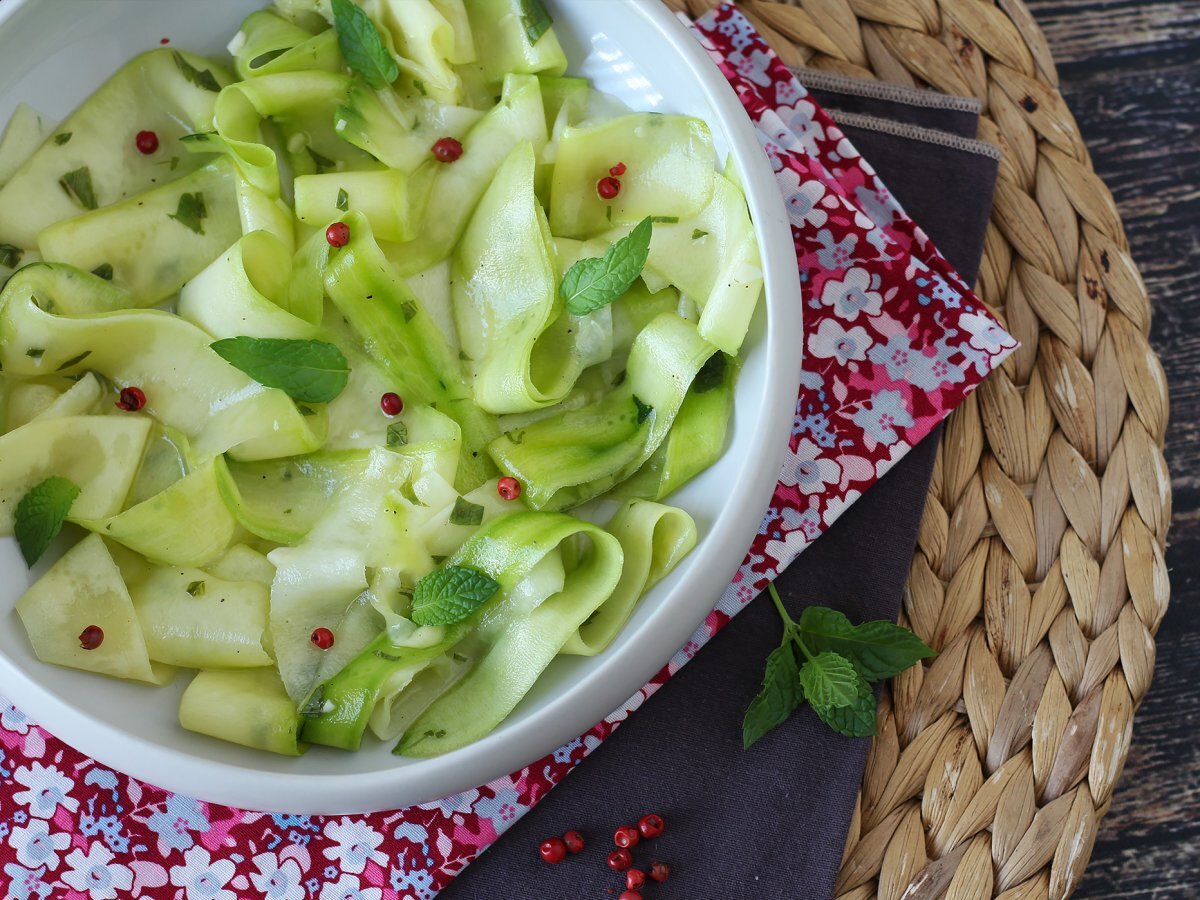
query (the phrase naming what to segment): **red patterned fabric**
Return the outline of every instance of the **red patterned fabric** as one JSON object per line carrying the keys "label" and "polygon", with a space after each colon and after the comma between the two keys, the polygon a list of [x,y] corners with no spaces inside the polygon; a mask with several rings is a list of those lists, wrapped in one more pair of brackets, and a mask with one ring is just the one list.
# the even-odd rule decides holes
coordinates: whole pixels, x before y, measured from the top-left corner
{"label": "red patterned fabric", "polygon": [[266,814],[210,804],[148,785],[108,769],[65,745],[0,697],[0,884],[8,897],[83,900],[142,897],[188,900],[428,900],[569,773],[781,570],[972,391],[1016,346],[897,204],[872,170],[737,10],[725,5],[694,24],[694,31],[734,87],[753,121],[788,205],[804,288],[806,360],[788,452],[774,496],[742,567],[696,634],[648,685],[585,734],[516,773],[460,795],[398,811],[362,816],[295,816]]}

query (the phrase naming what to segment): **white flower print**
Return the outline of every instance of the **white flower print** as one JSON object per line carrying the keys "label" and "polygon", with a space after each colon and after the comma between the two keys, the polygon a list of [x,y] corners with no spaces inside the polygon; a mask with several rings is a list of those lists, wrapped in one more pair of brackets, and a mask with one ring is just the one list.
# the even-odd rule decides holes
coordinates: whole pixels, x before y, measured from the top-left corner
{"label": "white flower print", "polygon": [[18,734],[24,734],[28,733],[31,722],[25,713],[0,698],[0,719],[0,728]]}
{"label": "white flower print", "polygon": [[326,882],[321,888],[318,900],[380,900],[382,893],[380,888],[361,888],[359,880],[355,875],[347,874],[342,874],[337,882]]}
{"label": "white flower print", "polygon": [[170,870],[170,883],[175,886],[185,888],[186,900],[236,900],[234,892],[223,889],[235,872],[235,864],[227,858],[213,861],[209,852],[200,846],[194,846],[183,852],[185,864],[172,866]]}
{"label": "white flower print", "polygon": [[59,864],[58,852],[66,850],[70,846],[71,836],[65,832],[50,833],[48,821],[41,819],[31,819],[26,827],[15,825],[7,840],[16,852],[16,859],[23,866],[34,868],[45,865],[50,871],[56,869]]}
{"label": "white flower print", "polygon": [[91,900],[114,900],[119,896],[126,896],[133,883],[133,872],[128,866],[112,862],[114,855],[101,841],[95,841],[90,846],[86,855],[76,847],[66,858],[66,863],[72,868],[61,875],[62,880],[77,891],[86,892]]}
{"label": "white flower print", "polygon": [[68,792],[74,787],[74,781],[53,766],[45,766],[34,760],[30,767],[20,766],[14,772],[14,780],[29,789],[14,794],[12,799],[19,804],[28,805],[32,817],[51,819],[60,804],[72,812],[77,811],[79,803],[77,799],[69,796]]}
{"label": "white flower print", "polygon": [[256,889],[264,894],[266,900],[304,900],[306,893],[301,883],[302,873],[298,863],[293,859],[287,859],[280,863],[276,853],[267,852],[254,856],[252,861],[258,872],[249,874],[250,880]]}
{"label": "white flower print", "polygon": [[819,204],[826,194],[826,187],[818,179],[809,179],[801,183],[799,174],[793,170],[789,169],[780,173],[777,180],[783,192],[791,220],[797,227],[806,225],[817,228],[825,224],[828,219],[828,213]]}
{"label": "white flower print", "polygon": [[843,365],[850,361],[861,361],[866,359],[868,349],[873,341],[864,327],[855,326],[847,330],[838,320],[831,318],[823,320],[815,333],[809,335],[808,350],[816,358],[834,358]]}
{"label": "white flower print", "polygon": [[857,318],[860,312],[864,312],[869,316],[878,315],[882,308],[883,299],[880,293],[872,290],[872,277],[866,269],[851,268],[842,280],[830,279],[823,286],[820,302],[826,306],[832,306],[836,315],[850,322]]}
{"label": "white flower print", "polygon": [[1015,340],[1003,330],[996,322],[987,315],[976,313],[965,313],[959,320],[960,327],[971,335],[969,342],[971,346],[990,354],[995,354],[1001,351],[1015,346]]}
{"label": "white flower print", "polygon": [[821,448],[807,438],[802,438],[794,452],[786,456],[779,479],[784,485],[794,485],[804,494],[822,493],[827,485],[835,483],[841,478],[841,468],[835,460],[821,457]]}
{"label": "white flower print", "polygon": [[808,154],[814,156],[819,155],[817,142],[825,139],[825,128],[815,119],[816,113],[816,105],[808,100],[799,100],[792,109],[792,113],[787,119],[787,125],[798,141]]}
{"label": "white flower print", "polygon": [[327,823],[324,829],[324,834],[336,843],[336,846],[324,848],[322,852],[326,858],[337,863],[344,872],[358,874],[363,872],[368,860],[376,862],[379,866],[387,866],[387,855],[377,849],[383,841],[382,835],[362,822],[343,817],[339,820]]}

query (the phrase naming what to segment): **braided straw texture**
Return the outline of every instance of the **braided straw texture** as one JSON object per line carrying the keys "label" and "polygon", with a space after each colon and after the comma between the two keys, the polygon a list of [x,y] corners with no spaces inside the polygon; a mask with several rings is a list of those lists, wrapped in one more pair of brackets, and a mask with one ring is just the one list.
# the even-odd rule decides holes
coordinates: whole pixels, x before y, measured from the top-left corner
{"label": "braided straw texture", "polygon": [[[837,883],[838,900],[1028,900],[1069,897],[1078,886],[1128,753],[1134,713],[1152,681],[1156,634],[1170,595],[1163,548],[1170,517],[1170,484],[1162,450],[1168,412],[1165,374],[1147,339],[1151,309],[1111,194],[1094,172],[1077,126],[1057,88],[1058,78],[1046,40],[1022,0],[741,0],[739,6],[787,63],[976,97],[984,104],[979,136],[1004,151],[977,291],[1023,345],[951,418],[945,427],[904,599],[902,620],[941,653],[931,664],[912,668],[887,684]],[[699,16],[717,0],[667,0],[672,7]]]}

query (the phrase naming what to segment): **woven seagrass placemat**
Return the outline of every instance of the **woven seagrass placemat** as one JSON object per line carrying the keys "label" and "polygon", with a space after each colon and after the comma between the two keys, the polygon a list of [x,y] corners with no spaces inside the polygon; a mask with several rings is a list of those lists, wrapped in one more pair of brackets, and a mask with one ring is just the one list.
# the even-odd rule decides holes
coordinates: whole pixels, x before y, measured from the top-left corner
{"label": "woven seagrass placemat", "polygon": [[[944,431],[905,596],[902,620],[941,653],[931,664],[912,668],[887,685],[838,881],[838,900],[951,900],[1065,898],[1077,889],[1130,747],[1133,716],[1153,677],[1156,633],[1170,598],[1163,548],[1170,517],[1170,483],[1162,451],[1168,411],[1165,374],[1147,339],[1151,307],[1111,194],[1092,169],[1087,149],[1059,91],[1055,65],[1044,37],[1022,0],[739,0],[738,5],[787,63],[976,97],[984,104],[979,136],[1004,152],[977,291],[1023,345],[950,419]],[[718,0],[666,0],[671,7],[698,17]]]}

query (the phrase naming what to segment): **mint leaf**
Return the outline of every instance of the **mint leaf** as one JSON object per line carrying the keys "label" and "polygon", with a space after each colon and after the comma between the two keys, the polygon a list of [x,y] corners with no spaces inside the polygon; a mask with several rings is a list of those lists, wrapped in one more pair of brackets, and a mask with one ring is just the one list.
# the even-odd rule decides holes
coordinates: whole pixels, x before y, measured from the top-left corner
{"label": "mint leaf", "polygon": [[922,659],[937,655],[921,639],[910,631],[885,620],[870,621],[854,627],[843,613],[823,607],[810,607],[805,609],[798,622],[799,636],[812,653],[831,652],[839,654],[848,659],[865,679],[871,682],[893,677]]}
{"label": "mint leaf", "polygon": [[15,269],[24,255],[25,251],[11,244],[4,243],[0,243],[0,266]]}
{"label": "mint leaf", "polygon": [[579,316],[585,315],[610,303],[624,293],[640,275],[647,259],[653,225],[648,216],[636,225],[629,234],[612,244],[601,258],[586,258],[578,260],[564,275],[560,288],[560,294],[569,313]]}
{"label": "mint leaf", "polygon": [[207,209],[202,192],[182,194],[178,202],[176,214],[169,214],[169,218],[174,219],[197,234],[204,235],[202,220],[207,217]]}
{"label": "mint leaf", "polygon": [[333,0],[334,24],[342,54],[350,69],[361,76],[373,89],[384,89],[399,77],[399,68],[384,43],[378,28],[365,11],[350,0]]}
{"label": "mint leaf", "polygon": [[337,397],[347,385],[349,368],[346,358],[335,345],[323,341],[240,336],[217,341],[210,346],[217,354],[264,386],[283,390],[295,400],[308,403],[326,403]]}
{"label": "mint leaf", "polygon": [[467,618],[477,609],[489,600],[499,590],[500,584],[484,573],[472,568],[454,565],[433,571],[419,580],[413,594],[411,617],[417,625],[448,625],[457,623]]}
{"label": "mint leaf", "polygon": [[95,210],[98,206],[91,177],[90,170],[86,165],[65,174],[59,180],[59,185],[70,197],[82,207],[89,210]]}
{"label": "mint leaf", "polygon": [[65,145],[71,139],[73,132],[65,132],[55,135],[53,139],[55,144],[59,146]]}
{"label": "mint leaf", "polygon": [[520,15],[522,26],[531,45],[535,45],[551,26],[553,21],[541,0],[521,0],[520,5],[521,10]]}
{"label": "mint leaf", "polygon": [[707,236],[709,232],[699,229],[694,229],[692,235],[692,240],[694,241],[699,240]]}
{"label": "mint leaf", "polygon": [[57,476],[51,476],[30,489],[20,500],[15,511],[14,524],[14,533],[25,561],[30,568],[35,564],[58,533],[74,501],[81,491],[80,487],[68,479]]}
{"label": "mint leaf", "polygon": [[481,524],[484,512],[483,506],[471,502],[460,496],[456,500],[449,517],[450,524],[472,526]]}
{"label": "mint leaf", "polygon": [[743,748],[747,749],[767,733],[787,719],[803,700],[803,695],[798,677],[798,670],[791,639],[787,641],[768,656],[761,690],[748,707],[743,720]]}
{"label": "mint leaf", "polygon": [[189,583],[186,588],[186,592],[193,597],[198,597],[206,595],[207,589],[206,582],[203,580],[196,580]]}
{"label": "mint leaf", "polygon": [[404,422],[400,421],[389,422],[386,432],[386,446],[390,448],[403,446],[408,443],[408,429]]}
{"label": "mint leaf", "polygon": [[339,188],[336,199],[336,208],[343,211],[348,210],[348,194],[344,188]]}
{"label": "mint leaf", "polygon": [[314,164],[317,173],[321,174],[331,169],[336,168],[336,163],[332,160],[318,153],[310,146],[306,148],[308,153]]}
{"label": "mint leaf", "polygon": [[110,281],[113,279],[114,270],[111,264],[107,263],[102,263],[91,271],[91,273],[102,279]]}
{"label": "mint leaf", "polygon": [[194,67],[177,51],[172,51],[175,64],[187,81],[205,90],[218,92],[222,89],[210,69],[201,70]]}
{"label": "mint leaf", "polygon": [[851,737],[862,737],[871,736],[876,733],[876,699],[870,684],[860,676],[857,685],[858,692],[854,700],[849,705],[841,707],[823,708],[813,707],[821,721],[840,734]]}
{"label": "mint leaf", "polygon": [[656,224],[662,223],[663,224],[673,224],[679,222],[679,216],[652,216],[651,221]]}
{"label": "mint leaf", "polygon": [[85,360],[93,352],[90,350],[85,350],[79,354],[63,362],[56,368],[56,372],[61,372],[71,368]]}
{"label": "mint leaf", "polygon": [[861,678],[849,660],[837,653],[823,652],[809,659],[800,669],[799,680],[806,698],[817,711],[849,706],[855,701],[858,693],[858,683]]}

